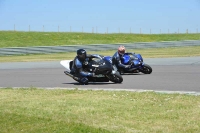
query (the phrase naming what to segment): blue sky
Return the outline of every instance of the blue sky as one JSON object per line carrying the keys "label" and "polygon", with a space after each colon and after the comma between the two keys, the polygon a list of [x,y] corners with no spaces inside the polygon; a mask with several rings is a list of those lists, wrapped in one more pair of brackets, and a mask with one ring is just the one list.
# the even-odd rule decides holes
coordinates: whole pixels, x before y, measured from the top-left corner
{"label": "blue sky", "polygon": [[176,32],[185,33],[187,28],[191,32],[195,33],[198,31],[200,34],[200,0],[69,0],[4,0],[0,0],[0,30],[12,30],[25,31],[29,31],[29,24],[30,26],[30,31],[50,31],[71,32],[69,31],[75,32],[114,33],[141,33],[174,33]]}

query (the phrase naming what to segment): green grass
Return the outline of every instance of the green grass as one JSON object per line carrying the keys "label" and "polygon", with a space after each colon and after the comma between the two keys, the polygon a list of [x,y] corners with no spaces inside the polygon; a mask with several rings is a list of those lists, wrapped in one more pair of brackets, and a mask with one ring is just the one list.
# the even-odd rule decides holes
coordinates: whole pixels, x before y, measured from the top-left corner
{"label": "green grass", "polygon": [[[95,91],[89,90],[85,91],[81,91],[77,89],[71,90],[48,90],[31,88],[23,89],[12,89],[7,88],[3,89],[0,89],[0,133],[19,133],[17,132],[26,133],[49,133],[53,132],[58,133],[126,133],[134,132],[141,133],[157,132],[162,133],[184,133],[182,132],[196,133],[200,133],[200,96],[173,94],[160,94],[152,92],[146,92],[140,93],[136,92],[114,91]],[[22,32],[0,31],[0,48],[7,47],[46,46],[88,44],[100,44],[123,43],[146,42],[171,41],[188,40],[200,40],[200,34],[162,34],[158,35],[128,34],[101,34],[79,33],[62,33],[40,32]],[[139,49],[127,50],[129,51],[142,54],[143,58],[168,57],[200,56],[200,46],[192,46],[190,47],[156,48],[154,49]],[[73,59],[76,53],[60,53],[56,54],[27,55],[13,56],[0,56],[0,62],[33,61],[47,61]],[[106,55],[113,55],[114,51],[104,51],[94,52],[90,51],[89,54],[96,53]]]}
{"label": "green grass", "polygon": [[[187,47],[180,47],[162,48],[157,48],[141,49],[137,49],[127,50],[127,51],[131,52],[140,53],[143,57],[145,61],[145,58],[154,58],[173,57],[183,57],[196,56],[200,56],[200,46],[191,46]],[[76,54],[75,52],[70,52],[66,53],[49,54],[29,55],[11,56],[0,56],[0,62],[21,62],[38,61],[50,61],[67,60],[69,59],[70,60],[75,58]],[[90,51],[87,53],[91,54],[95,54],[108,55],[112,56],[116,51],[115,50],[111,50],[111,51]]]}
{"label": "green grass", "polygon": [[24,32],[4,31],[0,31],[0,48],[7,47],[18,47],[39,46],[50,46],[71,45],[75,45],[96,44],[109,44],[124,43],[145,42],[149,42],[170,41],[191,40],[200,40],[200,34],[105,34],[85,33],[79,33],[59,32]]}
{"label": "green grass", "polygon": [[114,91],[95,91],[89,90],[83,91],[75,89],[73,90],[49,90],[29,88],[30,89],[10,89],[0,89],[0,96],[1,100],[0,105],[0,125],[1,129],[0,132],[5,133],[5,132],[14,133],[20,132],[29,133],[49,133],[53,132],[62,133],[99,133],[107,132],[120,133],[128,133],[133,132],[148,133],[152,132],[153,133],[157,132],[162,133],[178,133],[189,132],[196,133],[200,132],[200,96],[185,95],[177,94],[162,94],[151,92],[144,92],[140,93],[136,92]]}

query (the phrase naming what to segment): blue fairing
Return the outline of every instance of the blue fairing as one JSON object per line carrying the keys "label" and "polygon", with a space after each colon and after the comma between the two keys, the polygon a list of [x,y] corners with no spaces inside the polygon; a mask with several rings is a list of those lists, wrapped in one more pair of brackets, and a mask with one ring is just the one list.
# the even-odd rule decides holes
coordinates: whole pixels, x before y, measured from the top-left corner
{"label": "blue fairing", "polygon": [[112,57],[110,56],[104,56],[104,59],[110,62],[111,64],[112,62]]}
{"label": "blue fairing", "polygon": [[143,59],[141,55],[139,54],[135,54],[135,55],[139,60],[143,61]]}
{"label": "blue fairing", "polygon": [[139,61],[137,60],[133,60],[135,66],[136,64],[136,66],[139,65]]}
{"label": "blue fairing", "polygon": [[[129,54],[124,54],[121,60],[122,64],[127,65],[131,63],[132,62],[134,63],[134,66],[132,67],[137,67],[141,65],[143,65],[143,59],[141,55],[140,54],[136,54],[132,55],[136,57],[135,58],[133,61],[133,58],[132,60]],[[130,61],[131,59],[131,62]]]}
{"label": "blue fairing", "polygon": [[130,56],[125,54],[125,56],[124,54],[121,61],[123,62],[121,63],[126,65],[129,64]]}

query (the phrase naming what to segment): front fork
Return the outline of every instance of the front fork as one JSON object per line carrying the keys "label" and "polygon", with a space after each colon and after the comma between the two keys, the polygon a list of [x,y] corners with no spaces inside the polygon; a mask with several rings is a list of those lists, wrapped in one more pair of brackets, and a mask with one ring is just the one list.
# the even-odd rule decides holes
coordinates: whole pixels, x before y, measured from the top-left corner
{"label": "front fork", "polygon": [[140,72],[142,71],[145,63],[143,61],[140,66],[138,68]]}

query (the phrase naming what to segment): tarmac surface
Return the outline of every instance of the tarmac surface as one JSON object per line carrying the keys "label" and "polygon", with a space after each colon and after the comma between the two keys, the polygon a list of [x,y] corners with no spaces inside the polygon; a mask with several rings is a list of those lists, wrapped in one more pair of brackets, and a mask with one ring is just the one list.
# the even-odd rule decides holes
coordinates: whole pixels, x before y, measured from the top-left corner
{"label": "tarmac surface", "polygon": [[178,91],[189,93],[200,93],[200,57],[187,57],[181,58],[148,58],[144,59],[144,62],[152,67],[153,71],[151,74],[129,74],[123,75],[123,82],[120,84],[116,84],[111,82],[97,83],[89,83],[89,85],[81,85],[63,73],[65,69],[61,64],[60,66],[60,61],[44,62],[16,62],[0,63],[0,88],[7,87],[13,87],[11,88],[20,87],[34,87],[50,89],[56,89],[54,88],[64,89],[68,88],[75,89],[75,88],[80,89],[98,89],[113,90],[111,89],[119,90],[140,91],[149,90],[161,92],[165,91],[170,92],[180,92]]}

